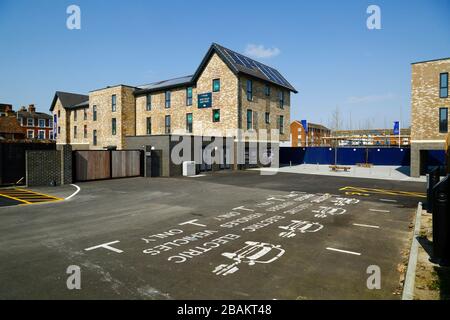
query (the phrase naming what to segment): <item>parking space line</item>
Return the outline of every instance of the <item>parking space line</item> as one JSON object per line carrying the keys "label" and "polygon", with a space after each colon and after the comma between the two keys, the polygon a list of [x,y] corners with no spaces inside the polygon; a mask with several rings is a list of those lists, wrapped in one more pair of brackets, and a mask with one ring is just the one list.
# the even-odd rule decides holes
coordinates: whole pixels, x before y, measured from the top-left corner
{"label": "parking space line", "polygon": [[380,189],[370,188],[354,187],[348,186],[340,189],[338,190],[343,191],[351,191],[369,194],[380,194],[398,196],[413,197],[426,198],[426,194],[421,192],[404,191],[396,190],[390,190]]}
{"label": "parking space line", "polygon": [[15,197],[3,194],[0,194],[0,196],[7,198],[27,204],[31,204],[32,203],[25,200],[20,199]]}
{"label": "parking space line", "polygon": [[369,209],[369,211],[376,212],[386,213],[390,213],[390,211],[388,210],[374,209]]}
{"label": "parking space line", "polygon": [[374,228],[378,229],[381,227],[373,225],[369,225],[363,224],[353,223],[354,226],[356,226],[370,228]]}
{"label": "parking space line", "polygon": [[23,205],[38,204],[38,203],[53,202],[64,200],[64,199],[49,195],[33,191],[23,189],[19,188],[15,188],[11,189],[4,189],[0,191],[0,196],[14,200],[19,202]]}
{"label": "parking space line", "polygon": [[329,247],[325,248],[330,251],[333,251],[343,253],[349,254],[356,255],[360,256],[361,254],[362,253],[355,252],[339,249]]}

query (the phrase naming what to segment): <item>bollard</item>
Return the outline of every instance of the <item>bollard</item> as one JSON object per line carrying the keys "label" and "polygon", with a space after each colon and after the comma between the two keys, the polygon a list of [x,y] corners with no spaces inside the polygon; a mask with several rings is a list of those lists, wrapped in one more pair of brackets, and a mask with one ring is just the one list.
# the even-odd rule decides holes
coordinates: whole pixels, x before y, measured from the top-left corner
{"label": "bollard", "polygon": [[433,209],[432,213],[433,229],[433,260],[434,260],[441,265],[449,265],[450,261],[450,207],[449,203],[450,183],[450,174],[446,178],[433,187]]}

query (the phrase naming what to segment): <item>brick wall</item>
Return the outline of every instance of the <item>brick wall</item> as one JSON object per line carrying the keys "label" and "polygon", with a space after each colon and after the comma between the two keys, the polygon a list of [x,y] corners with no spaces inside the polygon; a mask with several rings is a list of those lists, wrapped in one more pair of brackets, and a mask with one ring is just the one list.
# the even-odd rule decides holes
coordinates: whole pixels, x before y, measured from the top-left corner
{"label": "brick wall", "polygon": [[27,186],[40,186],[49,185],[53,182],[60,186],[61,182],[61,156],[59,151],[53,150],[44,150],[40,151],[26,151],[26,182]]}

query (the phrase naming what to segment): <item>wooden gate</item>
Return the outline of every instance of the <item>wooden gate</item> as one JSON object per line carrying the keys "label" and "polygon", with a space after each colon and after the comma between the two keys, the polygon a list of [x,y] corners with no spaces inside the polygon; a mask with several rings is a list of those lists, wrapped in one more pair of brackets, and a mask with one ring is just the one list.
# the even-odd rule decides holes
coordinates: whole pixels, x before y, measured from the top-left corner
{"label": "wooden gate", "polygon": [[74,151],[73,164],[75,181],[86,181],[141,176],[142,160],[142,151],[138,150],[123,150],[119,151],[115,150],[84,150],[82,151]]}

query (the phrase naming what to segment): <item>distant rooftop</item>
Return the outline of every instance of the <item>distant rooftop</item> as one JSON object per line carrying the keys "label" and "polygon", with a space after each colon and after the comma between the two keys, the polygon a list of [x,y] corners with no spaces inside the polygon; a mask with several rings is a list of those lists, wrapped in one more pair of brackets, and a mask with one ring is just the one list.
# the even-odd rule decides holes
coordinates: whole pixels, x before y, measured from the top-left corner
{"label": "distant rooftop", "polygon": [[417,64],[426,63],[439,61],[446,60],[450,60],[450,57],[446,57],[448,58],[443,58],[428,60],[420,61],[411,63],[412,65]]}

